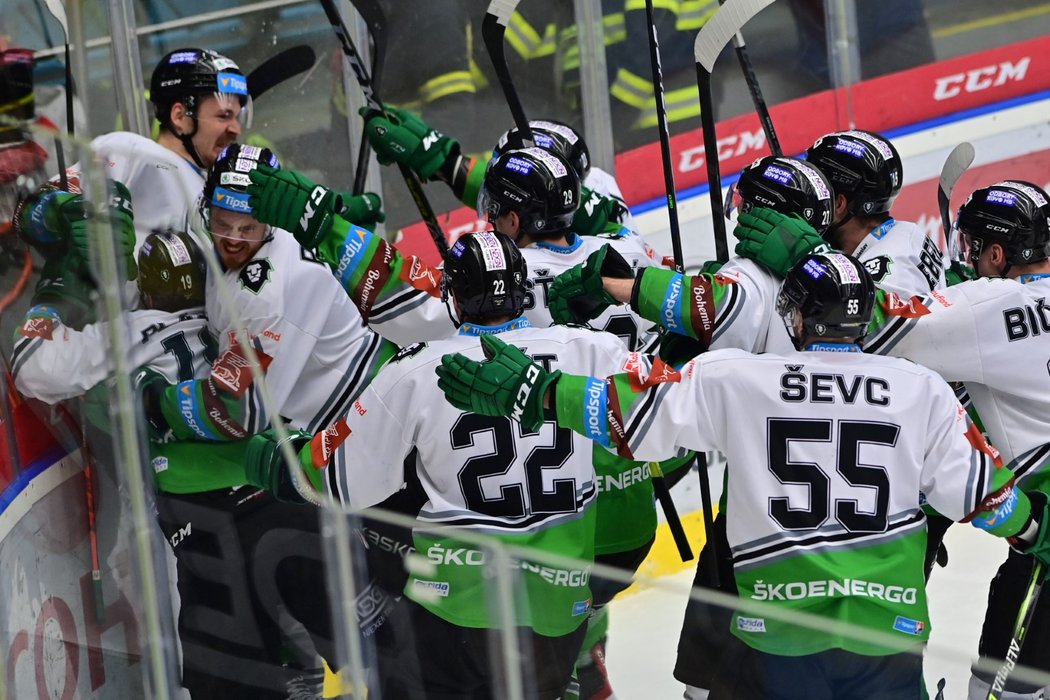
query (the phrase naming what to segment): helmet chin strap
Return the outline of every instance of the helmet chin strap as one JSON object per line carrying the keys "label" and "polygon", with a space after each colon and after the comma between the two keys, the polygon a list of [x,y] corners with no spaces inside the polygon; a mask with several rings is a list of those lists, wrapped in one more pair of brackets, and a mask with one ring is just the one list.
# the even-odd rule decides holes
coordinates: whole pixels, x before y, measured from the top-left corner
{"label": "helmet chin strap", "polygon": [[837,250],[842,248],[841,243],[841,228],[855,216],[848,209],[845,216],[840,220],[829,225],[822,235],[823,238]]}

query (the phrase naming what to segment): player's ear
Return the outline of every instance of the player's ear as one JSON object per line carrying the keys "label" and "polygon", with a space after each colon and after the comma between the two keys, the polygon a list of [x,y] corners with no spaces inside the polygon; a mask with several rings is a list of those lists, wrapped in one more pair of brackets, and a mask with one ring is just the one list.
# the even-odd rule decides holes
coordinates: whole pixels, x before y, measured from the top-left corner
{"label": "player's ear", "polygon": [[841,194],[837,194],[835,200],[835,211],[833,221],[839,221],[846,215],[848,204],[846,197]]}

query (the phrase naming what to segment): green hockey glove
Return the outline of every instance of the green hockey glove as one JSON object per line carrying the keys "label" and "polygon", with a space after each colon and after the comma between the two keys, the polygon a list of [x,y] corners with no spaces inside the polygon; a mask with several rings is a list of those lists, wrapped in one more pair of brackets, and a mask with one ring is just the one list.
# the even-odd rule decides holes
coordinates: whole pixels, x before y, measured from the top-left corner
{"label": "green hockey glove", "polygon": [[629,264],[611,245],[607,244],[591,254],[583,264],[574,266],[557,276],[548,290],[548,306],[556,324],[583,323],[596,317],[609,307],[621,303],[604,289],[602,277],[632,278],[636,275]]}
{"label": "green hockey glove", "polygon": [[504,342],[494,335],[483,335],[480,340],[488,361],[482,362],[474,361],[459,353],[443,355],[442,364],[435,369],[439,379],[439,386],[450,403],[458,409],[490,416],[507,416],[519,421],[526,430],[536,431],[544,420],[544,395],[561,375],[560,371],[548,372],[517,348]]}
{"label": "green hockey glove", "polygon": [[76,255],[69,255],[45,261],[40,278],[34,291],[33,304],[48,304],[57,308],[65,325],[78,329],[95,319],[95,305],[96,287],[89,274],[85,262]]}
{"label": "green hockey glove", "polygon": [[446,166],[446,162],[456,158],[460,152],[460,145],[456,140],[446,136],[427,125],[420,117],[408,111],[394,108],[385,108],[385,113],[364,107],[358,111],[365,120],[365,134],[380,163],[386,165],[395,162],[409,167],[423,180],[431,180]]}
{"label": "green hockey glove", "polygon": [[706,274],[713,275],[718,273],[725,263],[717,260],[710,260],[701,264],[699,272],[702,274]]}
{"label": "green hockey glove", "polygon": [[385,221],[386,217],[382,209],[382,203],[379,196],[371,192],[360,195],[342,195],[343,210],[338,213],[347,221],[374,232],[376,225]]}
{"label": "green hockey glove", "polygon": [[59,190],[51,190],[36,197],[33,203],[23,208],[21,225],[19,229],[26,242],[38,249],[48,259],[62,255],[68,251],[75,232],[79,230],[79,237],[86,243],[86,222],[88,211],[82,195]]}
{"label": "green hockey glove", "polygon": [[960,283],[977,279],[977,275],[974,269],[970,266],[958,261],[952,261],[949,267],[945,269],[946,282],[948,286],[953,286]]}
{"label": "green hockey glove", "polygon": [[748,213],[741,213],[734,234],[739,241],[734,249],[738,255],[753,260],[780,277],[785,277],[795,263],[810,253],[830,251],[829,247],[819,233],[800,217],[785,215],[770,209],[757,208]]}
{"label": "green hockey glove", "polygon": [[[250,438],[245,455],[245,475],[247,483],[267,491],[280,501],[292,503],[305,503],[304,499],[295,487],[292,476],[281,452],[281,445],[271,429]],[[321,487],[320,472],[313,465],[310,449],[311,434],[303,431],[291,431],[287,439],[298,456],[298,463],[291,467],[301,469],[305,477],[317,488]]]}
{"label": "green hockey glove", "polygon": [[338,192],[316,184],[296,171],[260,165],[249,173],[252,184],[247,187],[254,218],[264,223],[289,231],[303,247],[310,249],[316,248],[331,230],[334,216],[345,208],[342,197]]}
{"label": "green hockey glove", "polygon": [[1039,491],[1034,490],[1024,492],[1030,502],[1031,512],[1031,520],[1025,529],[1015,537],[1009,538],[1010,545],[1022,553],[1033,557],[1043,564],[1043,580],[1050,578],[1050,505],[1046,494]]}
{"label": "green hockey glove", "polygon": [[572,222],[572,230],[579,235],[596,235],[605,231],[612,225],[619,225],[624,221],[629,213],[627,206],[622,200],[611,196],[606,196],[585,187],[581,187],[581,204],[574,214]]}

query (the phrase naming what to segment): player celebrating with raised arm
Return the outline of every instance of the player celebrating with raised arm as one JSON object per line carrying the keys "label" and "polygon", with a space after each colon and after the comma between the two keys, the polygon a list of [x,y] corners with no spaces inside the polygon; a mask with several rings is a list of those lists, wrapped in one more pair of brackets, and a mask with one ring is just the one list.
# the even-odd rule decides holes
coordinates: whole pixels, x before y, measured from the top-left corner
{"label": "player celebrating with raised arm", "polygon": [[[559,697],[568,681],[581,643],[591,602],[588,566],[594,555],[597,486],[590,443],[541,419],[528,432],[505,420],[471,412],[419,411],[419,406],[445,406],[434,372],[444,352],[466,351],[481,357],[475,338],[495,334],[520,346],[553,370],[581,368],[602,376],[620,370],[628,358],[628,350],[613,336],[574,327],[533,328],[524,313],[526,266],[520,250],[504,234],[481,232],[463,235],[446,256],[443,286],[464,322],[452,338],[406,347],[381,371],[342,420],[317,437],[304,433],[297,442],[304,471],[317,486],[356,509],[376,505],[400,489],[408,470],[417,471],[427,496],[415,533],[415,549],[436,564],[432,575],[411,574],[405,587],[415,625],[424,689],[434,694],[500,693],[488,671],[487,633],[498,625],[488,611],[483,563],[486,554],[458,538],[453,527],[489,534],[503,542],[583,561],[578,568],[552,569],[546,563],[520,561],[521,604],[514,609],[526,653],[534,661],[533,692],[540,698]],[[287,488],[288,471],[271,436],[256,436],[258,457],[249,464],[256,482],[277,491]]]}
{"label": "player celebrating with raised arm", "polygon": [[[714,351],[692,360],[676,372],[649,366],[604,380],[546,371],[496,337],[480,340],[491,360],[482,363],[461,355],[445,355],[438,371],[441,388],[455,407],[489,414],[522,416],[522,428],[549,417],[627,456],[659,459],[683,449],[722,449],[743,487],[730,489],[727,527],[740,597],[850,622],[891,636],[875,642],[819,629],[803,629],[756,612],[736,612],[732,632],[757,651],[758,664],[737,674],[735,692],[747,697],[790,698],[837,697],[910,700],[922,694],[921,647],[930,631],[924,591],[925,518],[915,495],[920,492],[945,516],[970,521],[1044,561],[1050,561],[1050,509],[1013,488],[1014,475],[1001,464],[942,379],[929,370],[905,361],[861,354],[859,343],[871,318],[876,286],[859,260],[839,253],[808,255],[788,274],[776,303],[798,352],[755,356],[735,350]],[[603,407],[597,429],[585,419],[591,404]],[[806,596],[784,596],[779,590],[808,591]],[[798,499],[798,485],[808,486],[809,498]]]}

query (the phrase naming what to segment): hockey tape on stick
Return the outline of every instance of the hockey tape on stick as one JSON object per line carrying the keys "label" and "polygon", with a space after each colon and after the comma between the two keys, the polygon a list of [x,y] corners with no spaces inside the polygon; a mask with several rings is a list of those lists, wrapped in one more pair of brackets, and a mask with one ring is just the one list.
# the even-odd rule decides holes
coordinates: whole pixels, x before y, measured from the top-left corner
{"label": "hockey tape on stick", "polygon": [[718,56],[729,41],[741,31],[742,27],[760,11],[771,4],[775,0],[728,0],[698,32],[694,45],[694,59],[710,73]]}
{"label": "hockey tape on stick", "polygon": [[284,81],[310,70],[316,64],[316,55],[313,49],[307,45],[297,45],[284,50],[266,60],[247,75],[246,80],[249,94],[253,100]]}
{"label": "hockey tape on stick", "polygon": [[938,201],[946,242],[950,241],[952,223],[951,218],[950,203],[952,192],[965,171],[972,163],[975,157],[974,147],[968,142],[959,143],[951,152],[944,163],[941,171],[938,188]]}
{"label": "hockey tape on stick", "polygon": [[508,24],[511,16],[521,0],[492,0],[487,9],[487,13],[495,17],[496,21],[505,28]]}
{"label": "hockey tape on stick", "polygon": [[503,91],[516,126],[522,137],[526,147],[534,145],[533,134],[511,76],[505,56],[504,36],[508,22],[518,4],[518,0],[492,0],[482,24],[482,35],[485,46]]}

